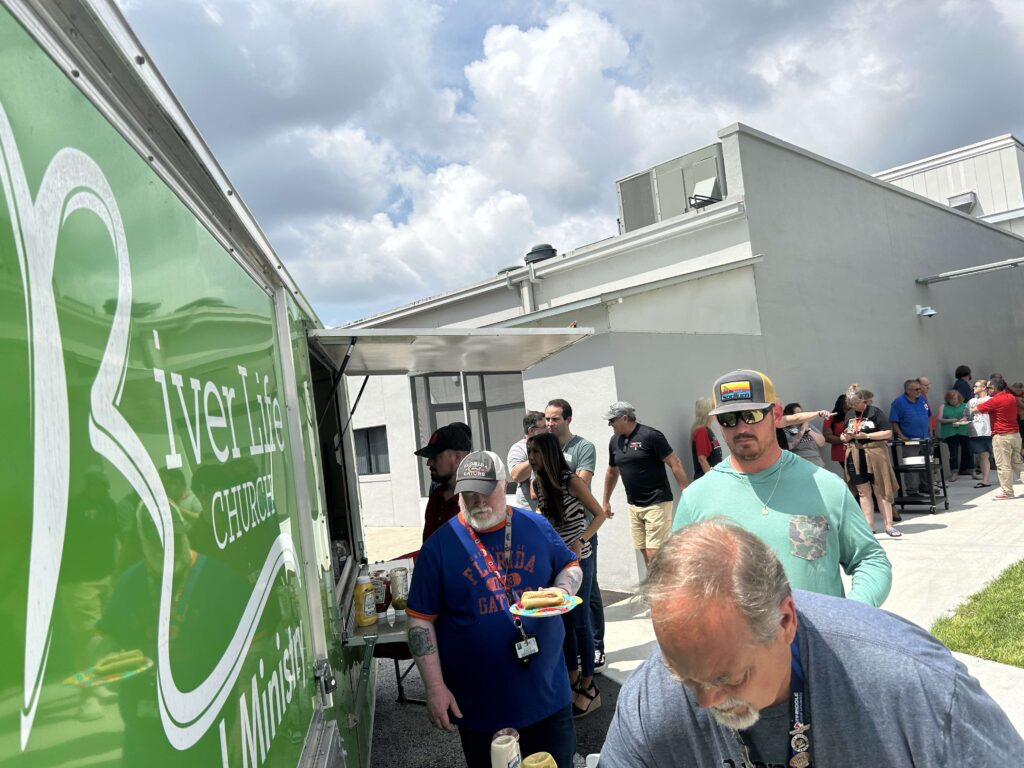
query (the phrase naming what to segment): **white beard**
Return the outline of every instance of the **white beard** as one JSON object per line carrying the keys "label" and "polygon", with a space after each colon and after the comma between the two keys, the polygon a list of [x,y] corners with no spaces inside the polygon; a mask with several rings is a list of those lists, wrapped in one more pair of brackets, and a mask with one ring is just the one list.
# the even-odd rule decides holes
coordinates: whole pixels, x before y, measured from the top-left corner
{"label": "white beard", "polygon": [[[712,715],[720,724],[735,730],[744,730],[754,726],[759,720],[759,711],[744,700],[732,698],[723,702],[709,709]],[[738,713],[729,711],[737,707],[743,707]]]}
{"label": "white beard", "polygon": [[488,505],[483,505],[467,510],[467,520],[473,529],[479,531],[493,527],[503,520],[505,515],[505,509],[495,510]]}

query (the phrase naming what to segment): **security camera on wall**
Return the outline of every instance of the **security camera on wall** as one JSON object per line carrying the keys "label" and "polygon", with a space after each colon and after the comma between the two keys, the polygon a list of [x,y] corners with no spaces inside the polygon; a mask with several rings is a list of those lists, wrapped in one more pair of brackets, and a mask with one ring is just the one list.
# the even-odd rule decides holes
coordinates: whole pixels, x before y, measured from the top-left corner
{"label": "security camera on wall", "polygon": [[921,317],[930,318],[934,317],[939,313],[930,306],[916,305],[916,314]]}

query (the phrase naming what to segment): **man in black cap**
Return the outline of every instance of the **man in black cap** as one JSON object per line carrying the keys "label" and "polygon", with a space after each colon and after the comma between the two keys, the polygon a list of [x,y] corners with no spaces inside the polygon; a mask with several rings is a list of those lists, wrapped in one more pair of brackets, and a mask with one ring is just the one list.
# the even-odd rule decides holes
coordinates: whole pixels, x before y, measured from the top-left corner
{"label": "man in black cap", "polygon": [[673,493],[668,480],[666,467],[671,470],[681,491],[687,487],[689,480],[680,461],[661,431],[637,422],[635,409],[629,402],[617,401],[611,405],[604,416],[614,433],[609,444],[609,461],[605,477],[603,504],[606,512],[611,513],[611,495],[621,475],[627,498],[631,536],[634,548],[641,552],[646,566],[670,534],[673,514]]}
{"label": "man in black cap", "polygon": [[454,422],[436,430],[431,436],[426,446],[416,451],[415,455],[426,458],[434,489],[429,496],[426,508],[422,541],[426,542],[435,531],[459,512],[458,497],[454,490],[456,472],[461,462],[472,449],[471,431],[467,425],[461,422]]}

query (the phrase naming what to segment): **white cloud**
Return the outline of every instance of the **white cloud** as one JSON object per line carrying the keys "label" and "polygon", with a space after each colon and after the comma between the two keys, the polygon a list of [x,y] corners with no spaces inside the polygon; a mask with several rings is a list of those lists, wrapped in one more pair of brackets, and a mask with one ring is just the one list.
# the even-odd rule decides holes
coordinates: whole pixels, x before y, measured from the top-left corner
{"label": "white cloud", "polygon": [[615,179],[713,142],[717,129],[739,120],[835,159],[870,171],[1024,127],[1024,106],[1013,96],[1024,73],[1024,12],[1014,0],[946,0],[940,4],[883,0],[749,3],[712,3],[684,0],[494,2],[474,8],[449,0],[179,0],[123,0],[125,12],[287,263],[327,320],[341,322],[469,283],[517,262],[532,243],[549,241],[562,251],[615,234]]}
{"label": "white cloud", "polygon": [[536,229],[530,204],[525,197],[498,188],[493,181],[470,166],[452,164],[427,175],[408,168],[404,173],[413,192],[412,211],[404,222],[398,222],[381,213],[365,221],[351,216],[326,216],[300,227],[285,227],[273,234],[277,243],[303,244],[301,257],[290,261],[290,268],[309,297],[320,307],[325,321],[336,323],[367,313],[454,288],[491,276],[503,266],[520,262]]}

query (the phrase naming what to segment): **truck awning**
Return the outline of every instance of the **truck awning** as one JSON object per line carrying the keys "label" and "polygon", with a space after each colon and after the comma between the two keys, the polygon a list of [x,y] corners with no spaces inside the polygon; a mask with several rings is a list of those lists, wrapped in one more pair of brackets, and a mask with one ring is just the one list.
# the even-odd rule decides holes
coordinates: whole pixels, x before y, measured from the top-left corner
{"label": "truck awning", "polygon": [[421,329],[366,329],[338,328],[310,330],[309,334],[331,358],[340,371],[350,375],[423,374],[428,373],[490,373],[524,371],[562,350],[592,335],[593,328],[491,328],[477,329],[445,328]]}

